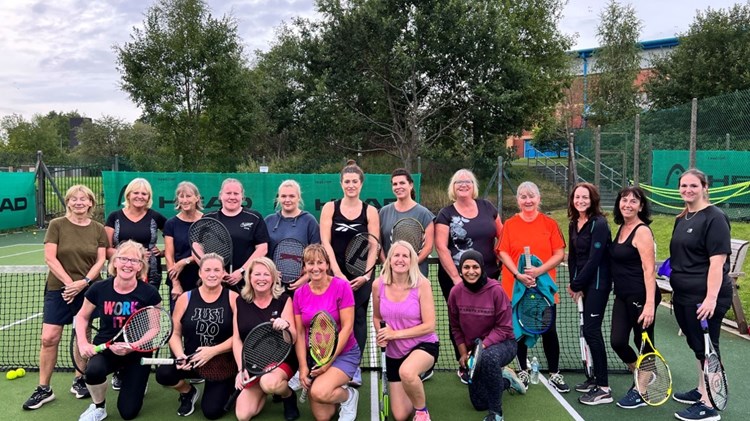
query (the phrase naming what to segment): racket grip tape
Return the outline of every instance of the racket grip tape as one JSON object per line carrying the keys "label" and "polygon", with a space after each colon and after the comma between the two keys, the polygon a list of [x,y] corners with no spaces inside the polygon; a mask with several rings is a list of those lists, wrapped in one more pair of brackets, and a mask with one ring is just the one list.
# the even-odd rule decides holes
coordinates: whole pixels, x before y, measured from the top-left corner
{"label": "racket grip tape", "polygon": [[94,348],[94,352],[97,354],[102,352],[108,348],[107,344],[106,343],[104,344],[96,345]]}
{"label": "racket grip tape", "polygon": [[[380,320],[380,326],[381,328],[385,328],[386,326],[386,322],[384,320]],[[385,347],[381,347],[380,346],[381,352],[385,352]]]}
{"label": "racket grip tape", "polygon": [[177,361],[176,359],[168,358],[147,358],[143,357],[145,358],[141,358],[140,363],[142,365],[148,365],[152,364],[157,365],[166,365],[173,364]]}

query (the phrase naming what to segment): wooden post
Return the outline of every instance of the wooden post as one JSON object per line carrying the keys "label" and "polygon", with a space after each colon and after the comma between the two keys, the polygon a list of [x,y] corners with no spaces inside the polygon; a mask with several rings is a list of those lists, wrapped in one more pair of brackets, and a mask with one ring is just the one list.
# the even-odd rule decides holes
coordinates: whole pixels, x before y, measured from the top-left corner
{"label": "wooden post", "polygon": [[697,97],[692,99],[691,113],[690,134],[689,157],[689,168],[696,168],[696,160],[697,138]]}
{"label": "wooden post", "polygon": [[640,116],[638,113],[635,117],[634,149],[633,174],[634,180],[634,184],[636,187],[639,186],[639,175],[640,153]]}
{"label": "wooden post", "polygon": [[601,126],[597,124],[595,131],[595,137],[594,174],[594,185],[601,189],[601,133]]}

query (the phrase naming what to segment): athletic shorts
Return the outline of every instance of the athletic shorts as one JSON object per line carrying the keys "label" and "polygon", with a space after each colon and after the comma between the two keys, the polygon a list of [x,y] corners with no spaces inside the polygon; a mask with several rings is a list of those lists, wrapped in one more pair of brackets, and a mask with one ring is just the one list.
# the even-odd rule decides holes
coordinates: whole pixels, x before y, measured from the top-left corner
{"label": "athletic shorts", "polygon": [[66,303],[62,296],[63,290],[45,291],[43,309],[43,323],[47,324],[64,326],[72,323],[74,317],[83,306],[85,289],[78,293],[70,304]]}
{"label": "athletic shorts", "polygon": [[[277,369],[281,369],[286,375],[287,376],[287,380],[292,378],[292,377],[296,371],[289,364],[285,362],[282,362]],[[258,377],[246,385],[245,388],[250,388],[252,387],[260,381],[260,377]]]}
{"label": "athletic shorts", "polygon": [[416,350],[420,350],[426,352],[434,358],[432,369],[435,365],[438,359],[439,353],[439,342],[421,342],[414,347],[407,355],[401,358],[391,358],[386,356],[386,361],[387,377],[389,382],[400,382],[401,380],[399,373],[400,368],[404,361]]}
{"label": "athletic shorts", "polygon": [[[335,367],[343,372],[351,379],[352,379],[359,368],[361,356],[361,352],[359,347],[356,345],[351,349],[343,353],[336,357],[331,366]],[[314,364],[308,366],[313,368]]]}

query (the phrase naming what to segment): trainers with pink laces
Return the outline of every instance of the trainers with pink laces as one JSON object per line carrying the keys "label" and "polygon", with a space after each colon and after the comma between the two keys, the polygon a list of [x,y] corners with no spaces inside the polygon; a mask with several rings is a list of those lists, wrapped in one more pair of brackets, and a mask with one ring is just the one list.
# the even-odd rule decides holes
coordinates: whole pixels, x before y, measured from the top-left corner
{"label": "trainers with pink laces", "polygon": [[426,410],[417,410],[413,419],[413,421],[431,421],[431,419],[428,411]]}

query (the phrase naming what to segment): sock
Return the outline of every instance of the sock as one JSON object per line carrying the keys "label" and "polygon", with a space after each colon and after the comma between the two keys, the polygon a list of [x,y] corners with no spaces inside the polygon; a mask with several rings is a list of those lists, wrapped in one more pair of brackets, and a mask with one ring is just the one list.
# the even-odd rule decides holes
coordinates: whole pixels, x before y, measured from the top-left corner
{"label": "sock", "polygon": [[105,408],[105,406],[106,400],[99,403],[95,403],[96,408]]}
{"label": "sock", "polygon": [[426,405],[425,407],[421,408],[415,408],[415,412],[417,411],[428,412],[427,409]]}

